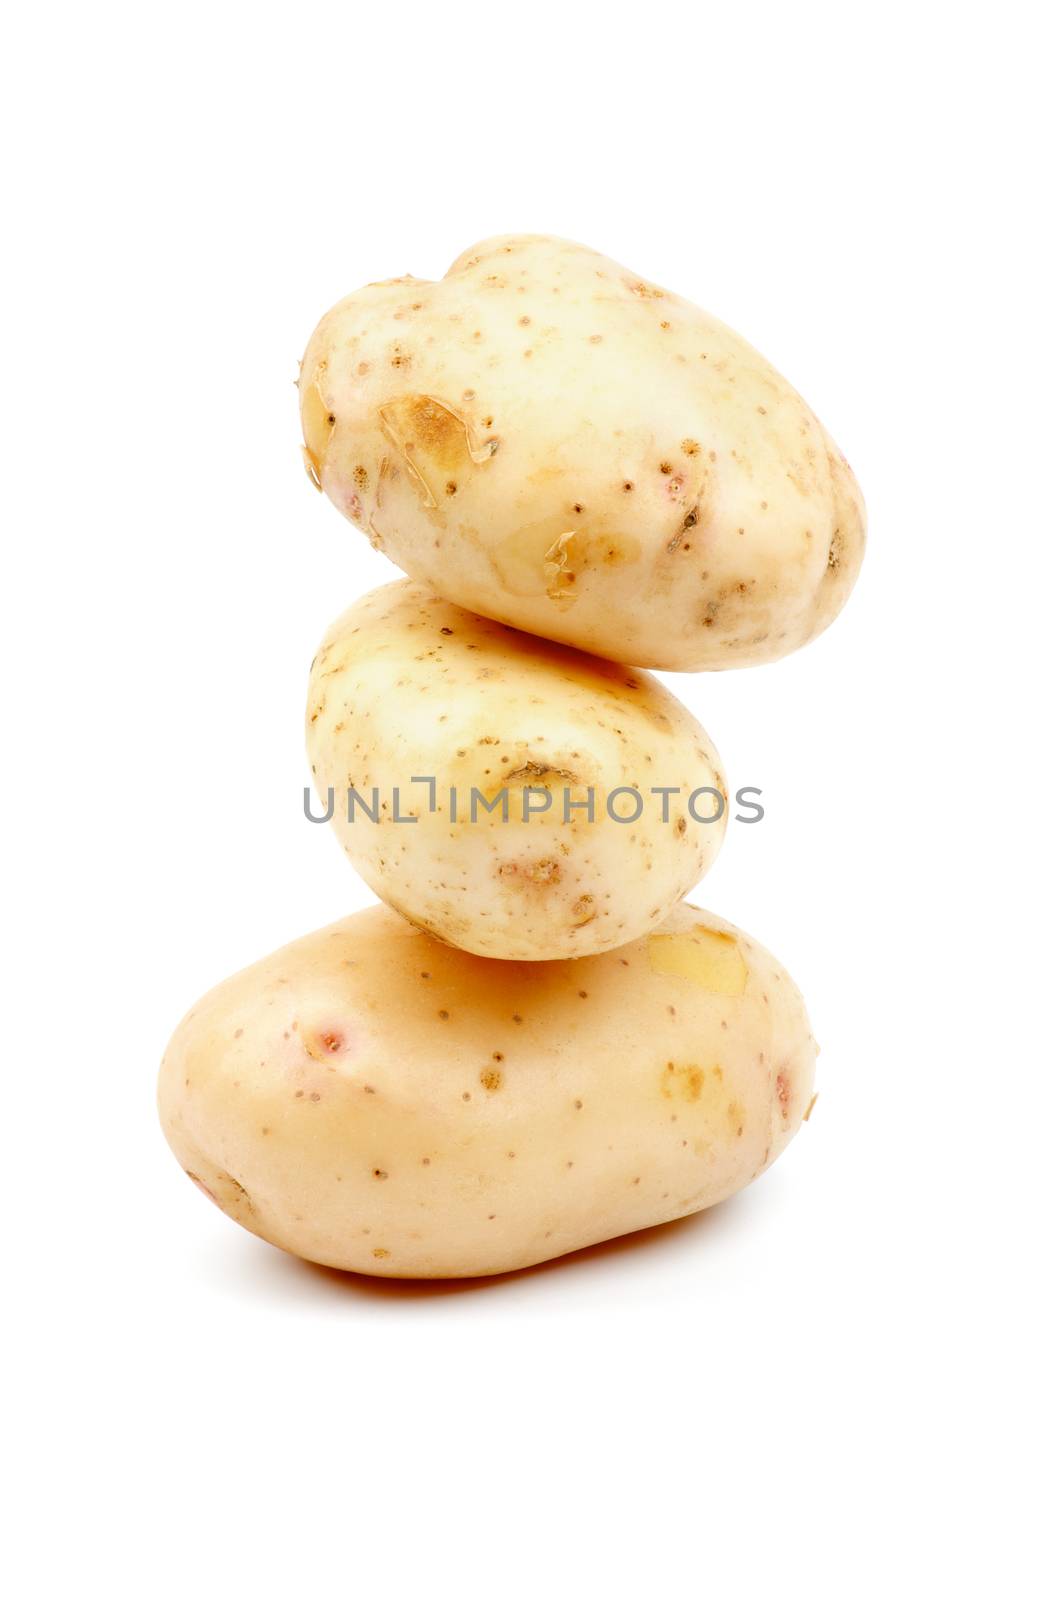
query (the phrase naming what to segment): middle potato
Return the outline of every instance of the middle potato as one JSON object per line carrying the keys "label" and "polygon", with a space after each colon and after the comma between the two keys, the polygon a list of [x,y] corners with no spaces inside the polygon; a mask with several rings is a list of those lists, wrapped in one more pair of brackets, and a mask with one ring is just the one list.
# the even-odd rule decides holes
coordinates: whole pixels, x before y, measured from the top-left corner
{"label": "middle potato", "polygon": [[432,935],[472,953],[509,960],[550,960],[592,955],[631,941],[658,925],[702,877],[719,849],[727,820],[728,798],[718,754],[698,722],[650,674],[599,659],[464,611],[409,579],[380,588],[356,603],[330,628],[311,667],[306,740],[317,792],[353,864],[378,896]]}

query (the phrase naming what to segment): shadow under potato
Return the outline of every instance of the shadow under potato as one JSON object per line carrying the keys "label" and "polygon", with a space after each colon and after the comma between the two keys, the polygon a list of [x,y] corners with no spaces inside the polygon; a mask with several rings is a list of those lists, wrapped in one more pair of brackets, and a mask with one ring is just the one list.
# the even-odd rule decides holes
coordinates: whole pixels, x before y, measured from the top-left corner
{"label": "shadow under potato", "polygon": [[379,1277],[312,1263],[260,1241],[264,1248],[254,1252],[253,1284],[256,1289],[279,1289],[286,1296],[299,1287],[339,1299],[372,1300],[391,1302],[476,1294],[521,1281],[586,1270],[621,1255],[655,1254],[691,1243],[694,1236],[731,1227],[745,1207],[746,1191],[701,1212],[607,1240],[524,1268],[485,1276],[436,1279]]}

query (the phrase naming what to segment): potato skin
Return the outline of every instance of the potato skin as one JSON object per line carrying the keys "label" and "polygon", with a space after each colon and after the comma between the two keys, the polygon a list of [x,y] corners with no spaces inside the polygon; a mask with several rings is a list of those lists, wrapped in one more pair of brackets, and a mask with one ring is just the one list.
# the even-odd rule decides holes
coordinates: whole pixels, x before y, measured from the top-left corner
{"label": "potato skin", "polygon": [[333,1267],[396,1277],[458,1277],[505,1272],[708,1207],[745,1186],[772,1162],[797,1130],[810,1102],[816,1048],[801,997],[788,975],[760,945],[714,916],[685,904],[660,931],[613,952],[576,961],[522,964],[487,961],[443,945],[383,907],[371,908],[291,944],[224,983],[200,1001],[179,1026],[162,1063],[158,1101],[165,1135],[183,1168],[234,1220],[287,1251]]}
{"label": "potato skin", "polygon": [[319,488],[402,569],[468,609],[609,658],[648,667],[688,670],[744,666],[777,659],[812,639],[836,617],[854,584],[864,546],[864,506],[849,466],[810,409],[765,359],[714,317],[580,245],[546,236],[514,235],[490,239],[462,255],[438,284],[410,277],[367,286],[341,302],[317,325],[301,365],[300,398],[308,470]]}
{"label": "potato skin", "polygon": [[[702,822],[722,809],[717,798],[703,793],[690,814],[689,799],[697,790],[714,790],[728,808],[718,753],[691,714],[651,676],[522,633],[449,604],[422,585],[404,579],[358,600],[328,631],[312,666],[307,713],[307,747],[317,789],[348,856],[378,896],[439,938],[482,956],[541,961],[593,954],[628,941],[658,925],[704,875],[722,842],[726,817]],[[347,800],[350,787],[377,810],[378,822]],[[435,779],[435,811],[428,786],[411,782],[413,775]],[[666,801],[652,786],[678,788]],[[639,819],[622,821],[641,803]],[[593,820],[584,809],[592,790]]]}

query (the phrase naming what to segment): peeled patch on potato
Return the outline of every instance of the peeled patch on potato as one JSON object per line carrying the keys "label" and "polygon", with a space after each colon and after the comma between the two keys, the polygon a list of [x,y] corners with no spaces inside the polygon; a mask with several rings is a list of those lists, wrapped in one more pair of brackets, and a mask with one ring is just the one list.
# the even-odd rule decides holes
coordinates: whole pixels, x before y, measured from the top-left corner
{"label": "peeled patch on potato", "polygon": [[864,505],[849,466],[810,409],[771,365],[732,331],[695,306],[580,245],[546,236],[515,235],[492,239],[463,254],[439,283],[409,277],[370,285],[339,303],[315,330],[301,367],[300,391],[307,466],[316,485],[401,568],[463,607],[611,659],[677,670],[742,666],[780,658],[820,633],[837,616],[855,581],[864,546]]}
{"label": "peeled patch on potato", "polygon": [[439,938],[480,955],[522,961],[596,954],[633,939],[659,925],[709,868],[722,842],[728,801],[720,761],[707,735],[686,709],[650,675],[544,641],[456,607],[407,579],[372,593],[352,606],[330,629],[312,665],[307,715],[307,746],[318,793],[353,864],[380,897]]}
{"label": "peeled patch on potato", "polygon": [[659,930],[615,951],[579,960],[529,963],[487,961],[440,944],[385,908],[372,908],[298,941],[234,977],[201,1000],[180,1025],[163,1060],[158,1098],[165,1135],[187,1174],[235,1221],[286,1251],[333,1267],[396,1277],[461,1277],[525,1267],[605,1239],[690,1214],[724,1200],[760,1174],[789,1142],[810,1106],[816,1048],[800,994],[773,957],[749,937],[707,913],[685,904]]}

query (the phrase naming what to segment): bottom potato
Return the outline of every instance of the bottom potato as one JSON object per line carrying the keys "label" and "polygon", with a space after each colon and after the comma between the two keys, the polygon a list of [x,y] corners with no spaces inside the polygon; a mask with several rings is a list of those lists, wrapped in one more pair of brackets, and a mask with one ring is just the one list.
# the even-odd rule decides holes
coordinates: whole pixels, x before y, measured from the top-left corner
{"label": "bottom potato", "polygon": [[747,1185],[776,1158],[807,1113],[817,1050],[799,991],[773,957],[749,937],[709,914],[683,904],[657,932],[605,954],[556,962],[500,962],[444,946],[382,906],[361,912],[277,951],[211,991],[181,1022],[162,1063],[158,1103],[166,1137],[187,1174],[234,1220],[287,1251],[333,1267],[395,1277],[456,1277],[502,1273],[709,1207]]}

